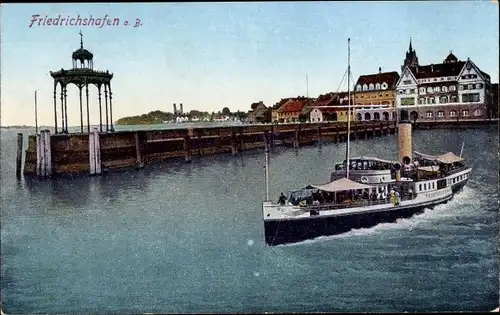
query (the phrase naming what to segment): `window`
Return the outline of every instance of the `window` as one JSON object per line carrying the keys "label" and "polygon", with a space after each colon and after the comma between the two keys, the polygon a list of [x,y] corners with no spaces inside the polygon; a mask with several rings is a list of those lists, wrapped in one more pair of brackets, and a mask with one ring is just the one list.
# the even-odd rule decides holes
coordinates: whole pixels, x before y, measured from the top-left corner
{"label": "window", "polygon": [[476,89],[483,89],[483,84],[481,83],[477,84],[476,85]]}
{"label": "window", "polygon": [[474,88],[474,84],[468,84],[468,90],[473,90]]}
{"label": "window", "polygon": [[399,95],[400,94],[403,94],[404,92],[404,90],[400,89],[402,90],[398,90]]}
{"label": "window", "polygon": [[368,89],[368,87],[365,83],[363,86],[363,91],[369,90]]}
{"label": "window", "polygon": [[462,112],[462,116],[469,116],[469,111],[467,110],[463,110]]}
{"label": "window", "polygon": [[381,87],[380,86],[380,83],[376,83],[375,87],[378,91]]}
{"label": "window", "polygon": [[434,92],[440,92],[440,88],[441,87],[438,86],[434,87]]}
{"label": "window", "polygon": [[410,89],[410,94],[413,94],[417,91],[415,89]]}
{"label": "window", "polygon": [[452,95],[450,98],[450,102],[453,103],[458,103],[458,96],[456,95]]}
{"label": "window", "polygon": [[369,88],[367,89],[372,90],[374,89],[374,85],[375,84],[371,83],[369,84]]}
{"label": "window", "polygon": [[418,104],[424,104],[424,100],[426,99],[420,98],[418,100]]}
{"label": "window", "polygon": [[407,85],[411,84],[411,80],[407,80],[403,81],[404,86],[405,85]]}
{"label": "window", "polygon": [[440,117],[444,117],[444,111],[438,111],[437,115],[438,114],[437,116]]}
{"label": "window", "polygon": [[383,90],[387,89],[388,86],[386,82],[383,82],[381,87]]}
{"label": "window", "polygon": [[449,116],[451,117],[455,117],[456,115],[456,111],[453,110],[449,112]]}
{"label": "window", "polygon": [[441,96],[439,99],[439,101],[441,104],[448,103],[448,97],[446,96]]}
{"label": "window", "polygon": [[433,112],[431,111],[427,111],[426,113],[426,117],[431,118],[429,117],[433,117]]}
{"label": "window", "polygon": [[407,97],[405,98],[401,98],[401,105],[406,105],[406,106],[410,105],[414,105],[415,103],[415,98],[411,97]]}
{"label": "window", "polygon": [[428,87],[427,90],[428,93],[432,93],[433,91],[432,87]]}
{"label": "window", "polygon": [[446,86],[442,86],[441,90],[443,91],[441,92],[448,92],[448,88]]}
{"label": "window", "polygon": [[462,102],[466,103],[467,102],[478,102],[480,101],[480,97],[479,93],[468,93],[466,94],[462,94]]}
{"label": "window", "polygon": [[456,86],[452,85],[450,86],[449,87],[449,91],[452,92],[456,90]]}
{"label": "window", "polygon": [[356,89],[357,91],[361,91],[362,90],[362,86],[361,85],[357,85]]}
{"label": "window", "polygon": [[474,116],[481,116],[482,114],[482,109],[477,109],[473,111]]}
{"label": "window", "polygon": [[419,191],[422,191],[422,184],[419,184]]}
{"label": "window", "polygon": [[468,86],[466,85],[459,85],[460,90],[467,90]]}
{"label": "window", "polygon": [[426,89],[424,88],[420,88],[420,92],[421,94],[425,94],[426,93]]}

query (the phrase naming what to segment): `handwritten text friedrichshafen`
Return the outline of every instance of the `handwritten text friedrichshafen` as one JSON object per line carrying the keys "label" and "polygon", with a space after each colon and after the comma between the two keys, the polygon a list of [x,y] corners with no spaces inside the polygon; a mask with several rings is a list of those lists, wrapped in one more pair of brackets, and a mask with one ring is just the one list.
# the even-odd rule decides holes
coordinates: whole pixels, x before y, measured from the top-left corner
{"label": "handwritten text friedrichshafen", "polygon": [[75,16],[66,16],[66,17],[59,15],[55,17],[48,17],[46,14],[45,17],[41,17],[40,14],[34,14],[31,18],[31,23],[30,21],[29,28],[36,26],[89,26],[94,27],[101,28],[105,26],[130,26],[137,27],[142,26],[141,20],[136,18],[134,23],[127,20],[120,21],[120,18],[110,18],[107,14],[103,17],[94,18],[92,15],[83,18],[79,15]]}

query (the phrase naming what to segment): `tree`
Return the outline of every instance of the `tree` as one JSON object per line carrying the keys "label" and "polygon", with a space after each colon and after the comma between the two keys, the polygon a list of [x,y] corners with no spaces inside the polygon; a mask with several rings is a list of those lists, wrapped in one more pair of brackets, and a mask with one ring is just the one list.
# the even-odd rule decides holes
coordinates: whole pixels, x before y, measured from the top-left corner
{"label": "tree", "polygon": [[229,108],[228,107],[224,107],[222,110],[222,114],[227,116],[231,115],[231,112]]}

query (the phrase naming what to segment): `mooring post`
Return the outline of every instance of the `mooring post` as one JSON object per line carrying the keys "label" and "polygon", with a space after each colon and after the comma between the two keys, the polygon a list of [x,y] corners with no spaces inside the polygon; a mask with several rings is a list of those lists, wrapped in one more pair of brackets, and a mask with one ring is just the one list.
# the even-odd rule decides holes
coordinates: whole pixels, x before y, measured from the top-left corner
{"label": "mooring post", "polygon": [[235,156],[237,154],[237,150],[238,151],[236,146],[237,140],[236,132],[235,131],[233,127],[231,130],[231,150],[232,156]]}
{"label": "mooring post", "polygon": [[92,131],[89,134],[89,171],[90,175],[96,175],[101,173],[100,147],[99,133],[98,129],[94,127]]}
{"label": "mooring post", "polygon": [[275,125],[273,125],[275,124],[271,125],[271,134],[270,145],[271,149],[274,148],[275,144]]}
{"label": "mooring post", "polygon": [[320,148],[322,146],[321,131],[321,126],[318,126],[317,129],[317,142]]}
{"label": "mooring post", "polygon": [[36,161],[36,174],[38,177],[41,176],[41,137],[40,133],[35,135],[36,151],[37,156]]}
{"label": "mooring post", "polygon": [[295,138],[293,144],[294,149],[297,149],[299,146],[299,130],[296,126],[295,133]]}
{"label": "mooring post", "polygon": [[23,140],[23,135],[22,133],[18,133],[17,136],[17,149],[16,168],[16,176],[19,180],[21,177],[22,160]]}
{"label": "mooring post", "polygon": [[184,143],[185,157],[185,161],[187,162],[191,162],[190,146],[189,141],[190,143],[190,136],[188,135],[187,134],[184,138]]}
{"label": "mooring post", "polygon": [[143,168],[144,166],[144,161],[142,143],[142,133],[141,131],[137,131],[135,134],[136,157],[136,167],[139,168]]}
{"label": "mooring post", "polygon": [[52,171],[51,152],[51,139],[50,130],[46,129],[47,130],[44,130],[44,159],[45,165],[44,167],[45,171],[45,175],[43,176],[49,177],[52,175]]}

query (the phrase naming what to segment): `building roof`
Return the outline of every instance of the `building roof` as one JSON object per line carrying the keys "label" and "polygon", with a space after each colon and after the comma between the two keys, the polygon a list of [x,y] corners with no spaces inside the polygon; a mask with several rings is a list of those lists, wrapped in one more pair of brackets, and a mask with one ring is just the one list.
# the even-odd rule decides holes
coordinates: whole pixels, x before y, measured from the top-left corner
{"label": "building roof", "polygon": [[450,51],[450,53],[443,62],[444,63],[452,63],[457,62],[459,61],[457,57],[451,52],[453,51]]}
{"label": "building roof", "polygon": [[361,75],[358,79],[356,85],[373,84],[375,85],[377,83],[381,84],[384,82],[386,82],[389,88],[395,88],[396,84],[398,81],[400,76],[399,76],[398,72],[394,71],[390,72],[385,72],[373,74],[365,75]]}
{"label": "building roof", "polygon": [[321,111],[322,114],[329,113],[336,113],[340,111],[344,111],[348,108],[345,107],[335,106],[316,106],[312,108]]}
{"label": "building roof", "polygon": [[302,111],[302,109],[307,103],[307,99],[300,99],[296,100],[290,100],[281,106],[278,110],[280,112],[298,112]]}
{"label": "building roof", "polygon": [[457,61],[459,62],[446,63],[426,65],[424,66],[410,67],[411,72],[415,77],[417,79],[423,78],[438,77],[451,76],[455,76],[459,75],[464,66],[466,62],[464,61]]}

